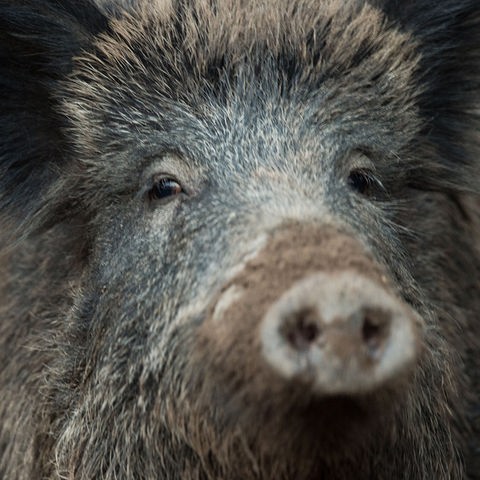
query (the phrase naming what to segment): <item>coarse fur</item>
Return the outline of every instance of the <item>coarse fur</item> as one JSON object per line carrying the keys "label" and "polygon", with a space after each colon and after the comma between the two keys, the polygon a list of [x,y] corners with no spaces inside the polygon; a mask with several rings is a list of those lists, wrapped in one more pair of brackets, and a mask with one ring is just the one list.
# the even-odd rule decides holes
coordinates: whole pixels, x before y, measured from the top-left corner
{"label": "coarse fur", "polygon": [[[0,477],[7,479],[334,479],[480,479],[480,266],[478,198],[480,191],[480,5],[478,0],[261,0],[135,0],[125,2],[74,0],[0,0],[0,436]],[[242,347],[217,351],[202,343],[202,324],[231,273],[253,252],[256,242],[290,222],[333,228],[357,239],[386,275],[398,293],[423,318],[423,347],[412,378],[393,389],[398,397],[382,392],[352,405],[349,399],[320,399],[296,386],[289,402],[298,398],[301,412],[261,387],[254,358],[241,358]],[[325,408],[345,426],[335,443],[324,433],[307,428],[304,422]],[[172,176],[184,186],[184,193],[170,202],[152,200],[150,193],[158,174]],[[371,198],[353,192],[346,179],[354,167],[372,170]],[[354,409],[377,413],[375,429],[358,422]],[[372,407],[394,403],[385,415]]]}

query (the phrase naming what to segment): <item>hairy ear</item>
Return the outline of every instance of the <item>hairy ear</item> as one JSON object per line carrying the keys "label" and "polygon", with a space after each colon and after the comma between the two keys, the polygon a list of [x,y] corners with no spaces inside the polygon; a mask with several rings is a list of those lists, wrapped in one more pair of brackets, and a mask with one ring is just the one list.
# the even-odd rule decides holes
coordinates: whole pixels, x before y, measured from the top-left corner
{"label": "hairy ear", "polygon": [[448,188],[448,183],[455,190],[463,189],[480,193],[480,4],[479,0],[374,0],[377,6],[383,9],[389,19],[411,34],[417,40],[421,58],[418,82],[422,89],[419,99],[420,110],[425,122],[424,135],[439,160],[437,177],[431,180]]}
{"label": "hairy ear", "polygon": [[0,0],[0,207],[0,214],[12,218],[19,218],[25,222],[31,221],[42,207],[45,193],[59,176],[69,157],[69,142],[64,130],[67,121],[60,113],[60,82],[72,71],[72,58],[91,45],[95,36],[108,28],[106,18],[94,4],[87,0]]}

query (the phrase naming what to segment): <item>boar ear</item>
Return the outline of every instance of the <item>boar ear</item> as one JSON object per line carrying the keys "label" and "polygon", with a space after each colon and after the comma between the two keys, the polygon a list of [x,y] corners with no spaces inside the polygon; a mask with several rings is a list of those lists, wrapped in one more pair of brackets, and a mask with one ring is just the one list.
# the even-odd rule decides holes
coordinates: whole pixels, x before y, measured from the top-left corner
{"label": "boar ear", "polygon": [[412,34],[413,39],[417,42],[421,56],[418,80],[422,92],[419,99],[421,114],[425,121],[424,137],[439,159],[436,178],[434,172],[432,180],[447,188],[450,182],[452,188],[480,192],[480,0],[378,0],[386,15],[403,30]]}
{"label": "boar ear", "polygon": [[94,4],[86,0],[0,0],[0,214],[4,217],[19,218],[27,222],[32,219],[41,207],[45,193],[59,176],[62,168],[69,161],[69,143],[65,130],[67,119],[61,115],[59,106],[61,102],[60,85],[72,69],[72,59],[91,44],[95,35],[107,29],[107,19]]}

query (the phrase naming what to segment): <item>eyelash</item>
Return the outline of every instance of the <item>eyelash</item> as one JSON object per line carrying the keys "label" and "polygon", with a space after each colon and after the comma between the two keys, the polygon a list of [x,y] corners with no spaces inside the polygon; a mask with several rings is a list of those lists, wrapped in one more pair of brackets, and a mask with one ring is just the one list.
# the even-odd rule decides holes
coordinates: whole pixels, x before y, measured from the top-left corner
{"label": "eyelash", "polygon": [[176,179],[171,177],[166,176],[160,178],[156,180],[152,187],[148,192],[148,197],[150,201],[166,201],[170,200],[179,195],[185,192],[181,184]]}

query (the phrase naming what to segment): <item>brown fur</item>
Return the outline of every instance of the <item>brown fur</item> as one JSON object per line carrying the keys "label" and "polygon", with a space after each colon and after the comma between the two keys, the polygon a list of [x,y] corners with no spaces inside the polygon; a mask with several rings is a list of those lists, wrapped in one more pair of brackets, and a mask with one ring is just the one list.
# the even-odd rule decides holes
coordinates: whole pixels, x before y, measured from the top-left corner
{"label": "brown fur", "polygon": [[[332,272],[332,282],[335,272],[345,270],[360,272],[388,288],[387,278],[381,268],[369,257],[364,248],[349,235],[328,228],[320,229],[311,225],[288,225],[275,232],[264,248],[228,282],[214,299],[195,341],[189,370],[195,371],[198,364],[209,372],[208,379],[201,379],[201,389],[187,405],[190,413],[186,435],[196,451],[206,456],[210,452],[235,467],[228,475],[238,479],[255,477],[243,455],[248,455],[249,445],[257,445],[260,450],[253,455],[262,459],[265,464],[256,466],[268,478],[289,478],[293,476],[316,478],[316,458],[323,457],[327,470],[337,463],[343,461],[343,449],[351,449],[352,457],[357,458],[358,438],[363,437],[361,448],[371,448],[376,435],[390,430],[391,411],[405,387],[404,378],[396,378],[394,385],[384,385],[381,392],[366,394],[355,400],[348,398],[318,398],[302,381],[287,382],[268,366],[262,355],[259,330],[267,309],[295,282],[315,272]],[[218,418],[212,423],[222,427],[220,431],[206,429],[202,413],[211,403],[212,392],[225,400],[225,417],[220,411],[211,413]],[[233,285],[240,290],[241,296],[216,318],[215,307],[223,293]],[[282,457],[288,469],[295,465],[295,471],[269,471],[270,465],[277,467],[276,457]],[[235,435],[237,431],[249,432],[244,446],[235,445],[239,440]],[[169,421],[176,425],[182,413],[176,410]],[[368,478],[372,473],[362,472],[362,478]],[[243,390],[235,392],[237,385],[244,385]],[[233,432],[225,436],[221,435],[224,430]],[[239,412],[234,418],[227,412]]]}
{"label": "brown fur", "polygon": [[[446,479],[480,478],[480,323],[480,265],[478,203],[479,186],[478,95],[480,88],[480,11],[477,0],[409,1],[274,0],[176,1],[0,0],[0,367],[0,477],[7,479],[130,479],[241,480]],[[258,354],[258,321],[279,294],[307,273],[349,268],[377,281],[422,317],[422,353],[410,373],[370,394],[320,399],[303,385],[283,383]],[[161,174],[175,178],[184,188],[176,198],[151,201],[154,183]],[[232,286],[242,287],[250,302],[220,308],[217,302]],[[349,175],[360,168],[371,172],[368,196],[351,187]],[[254,240],[264,235],[269,239],[255,258],[248,260]]]}

